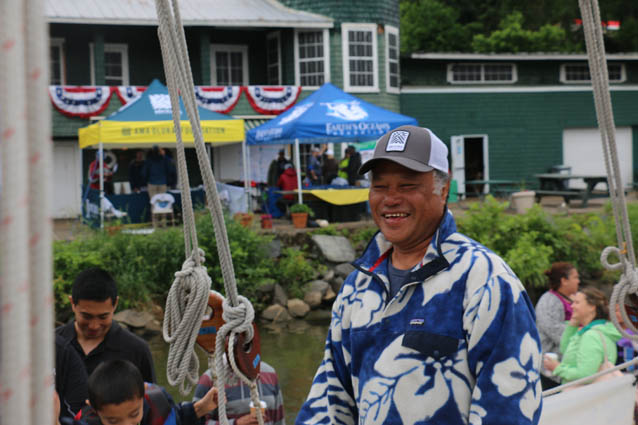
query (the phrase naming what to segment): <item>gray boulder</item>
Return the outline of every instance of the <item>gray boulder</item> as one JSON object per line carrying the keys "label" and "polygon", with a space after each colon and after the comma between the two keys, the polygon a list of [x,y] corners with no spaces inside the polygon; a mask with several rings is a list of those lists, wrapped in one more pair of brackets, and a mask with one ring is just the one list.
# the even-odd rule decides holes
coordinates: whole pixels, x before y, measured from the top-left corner
{"label": "gray boulder", "polygon": [[268,255],[271,258],[277,258],[282,255],[281,254],[282,245],[280,240],[276,239],[271,240],[266,248]]}
{"label": "gray boulder", "polygon": [[324,295],[322,301],[324,301],[328,303],[331,303],[336,298],[336,294],[333,290],[332,288],[328,288],[328,289]]}
{"label": "gray boulder", "polygon": [[317,291],[310,291],[305,294],[304,298],[304,302],[312,309],[314,309],[320,306],[321,305],[323,296],[321,292]]}
{"label": "gray boulder", "polygon": [[329,281],[333,279],[335,275],[335,274],[334,270],[330,269],[328,269],[324,274],[322,278],[322,280],[327,281]]}
{"label": "gray boulder", "polygon": [[288,311],[292,317],[298,318],[302,318],[306,316],[310,310],[310,307],[303,301],[299,299],[289,299],[287,305]]}
{"label": "gray boulder", "polygon": [[336,263],[343,262],[350,262],[355,260],[355,252],[349,240],[342,236],[318,235],[313,235],[312,240],[318,247],[323,257],[328,261]]}
{"label": "gray boulder", "polygon": [[334,267],[334,270],[336,275],[345,279],[351,272],[355,270],[353,266],[349,263],[341,263]]}
{"label": "gray boulder", "polygon": [[270,306],[263,311],[261,315],[262,318],[274,322],[283,322],[288,321],[292,319],[286,308],[277,304],[275,304]]}
{"label": "gray boulder", "polygon": [[344,281],[344,278],[337,276],[330,282],[331,284],[331,286],[334,292],[337,293],[339,292]]}
{"label": "gray boulder", "polygon": [[323,280],[313,280],[305,285],[305,290],[308,292],[316,291],[321,293],[322,297],[323,296],[330,286],[329,283]]}
{"label": "gray boulder", "polygon": [[279,284],[275,284],[274,289],[273,303],[285,306],[287,305],[288,297],[284,289]]}
{"label": "gray boulder", "polygon": [[122,323],[132,328],[144,328],[154,320],[154,318],[152,314],[148,312],[140,312],[130,309],[119,312],[113,316],[117,322]]}

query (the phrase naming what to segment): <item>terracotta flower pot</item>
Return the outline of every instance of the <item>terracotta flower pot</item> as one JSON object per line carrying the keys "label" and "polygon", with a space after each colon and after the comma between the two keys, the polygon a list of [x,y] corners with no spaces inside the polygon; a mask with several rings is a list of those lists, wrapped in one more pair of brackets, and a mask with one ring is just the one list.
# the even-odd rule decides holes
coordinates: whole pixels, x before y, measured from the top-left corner
{"label": "terracotta flower pot", "polygon": [[264,229],[271,229],[272,227],[272,216],[269,214],[265,214],[261,215],[261,228]]}
{"label": "terracotta flower pot", "polygon": [[293,221],[293,227],[298,228],[306,228],[308,217],[308,213],[303,212],[301,213],[291,213],[292,223]]}

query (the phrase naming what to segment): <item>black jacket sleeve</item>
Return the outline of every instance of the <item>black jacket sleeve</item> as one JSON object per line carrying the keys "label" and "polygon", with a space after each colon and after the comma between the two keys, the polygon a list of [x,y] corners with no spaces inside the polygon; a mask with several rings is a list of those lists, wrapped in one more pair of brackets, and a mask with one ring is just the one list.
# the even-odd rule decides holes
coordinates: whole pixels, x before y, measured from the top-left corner
{"label": "black jacket sleeve", "polygon": [[84,363],[78,354],[68,341],[59,335],[56,335],[56,366],[55,385],[61,402],[60,418],[72,418],[84,405],[88,397],[87,382],[88,378]]}

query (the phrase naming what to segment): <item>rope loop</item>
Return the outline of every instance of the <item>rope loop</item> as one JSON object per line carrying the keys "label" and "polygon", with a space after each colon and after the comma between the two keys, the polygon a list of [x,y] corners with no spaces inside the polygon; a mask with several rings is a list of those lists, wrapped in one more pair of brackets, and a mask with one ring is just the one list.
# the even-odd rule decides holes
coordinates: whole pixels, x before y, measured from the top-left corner
{"label": "rope loop", "polygon": [[[600,260],[603,266],[608,270],[622,270],[625,266],[623,259],[624,257],[621,251],[618,247],[613,246],[609,246],[604,248],[601,254]],[[611,253],[618,255],[619,261],[616,263],[609,263],[608,258]]]}
{"label": "rope loop", "polygon": [[232,306],[228,298],[224,298],[223,305],[223,312],[222,317],[226,323],[223,328],[227,327],[235,333],[247,333],[247,341],[250,342],[254,335],[254,331],[252,325],[255,315],[253,306],[245,296],[238,295],[238,306]]}
{"label": "rope loop", "polygon": [[163,336],[165,341],[170,344],[167,362],[167,378],[170,385],[175,386],[179,384],[181,393],[186,396],[198,382],[199,376],[199,361],[192,348],[194,346],[201,322],[206,310],[208,296],[211,280],[205,267],[201,265],[196,266],[195,254],[204,259],[204,252],[200,249],[184,261],[181,271],[175,273],[175,278],[168,295],[163,326]]}

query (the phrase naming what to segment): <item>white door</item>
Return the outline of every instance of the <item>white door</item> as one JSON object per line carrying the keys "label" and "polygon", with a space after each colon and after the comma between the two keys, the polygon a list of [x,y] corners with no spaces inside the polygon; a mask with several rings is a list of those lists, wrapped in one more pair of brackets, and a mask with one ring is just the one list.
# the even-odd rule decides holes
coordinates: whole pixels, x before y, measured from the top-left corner
{"label": "white door", "polygon": [[465,164],[464,141],[464,136],[451,136],[451,149],[452,171],[452,178],[457,181],[457,189],[458,193],[465,194]]}
{"label": "white door", "polygon": [[82,180],[81,171],[80,150],[77,141],[57,141],[53,143],[53,205],[52,218],[74,218],[80,215],[81,211],[81,188]]}
{"label": "white door", "polygon": [[[574,129],[564,129],[563,134],[563,164],[571,167],[571,174],[598,175],[606,175],[601,138],[598,128],[578,128]],[[616,140],[621,178],[623,187],[633,182],[633,164],[632,131],[630,127],[618,127],[616,131]],[[570,183],[570,188],[585,188],[584,182],[573,179]]]}

